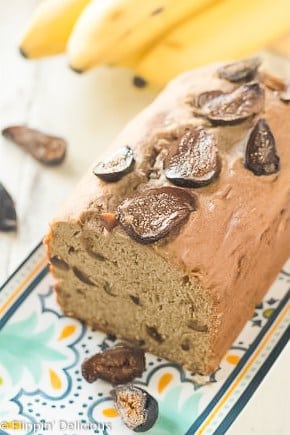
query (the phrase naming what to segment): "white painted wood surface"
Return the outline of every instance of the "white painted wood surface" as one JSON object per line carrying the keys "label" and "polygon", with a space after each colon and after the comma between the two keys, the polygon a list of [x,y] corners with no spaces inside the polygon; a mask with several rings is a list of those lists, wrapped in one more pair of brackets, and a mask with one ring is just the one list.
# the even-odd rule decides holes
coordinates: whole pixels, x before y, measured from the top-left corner
{"label": "white painted wood surface", "polygon": [[17,235],[0,233],[0,283],[8,276],[42,237],[46,230],[49,221],[82,174],[102,149],[109,145],[111,140],[129,119],[152,100],[154,95],[151,91],[132,88],[132,72],[102,68],[81,76],[70,71],[66,64],[65,56],[36,61],[27,61],[18,54],[17,44],[20,34],[37,0],[0,0],[0,128],[13,124],[22,123],[62,136],[68,140],[69,145],[67,158],[65,164],[57,168],[46,168],[32,159],[16,146],[0,137],[0,179],[14,197],[16,203],[19,222]]}
{"label": "white painted wood surface", "polygon": [[[47,229],[49,220],[55,213],[93,159],[107,146],[115,135],[131,117],[150,102],[155,95],[149,90],[137,90],[131,86],[132,73],[101,68],[83,76],[76,75],[67,68],[64,56],[33,62],[26,61],[18,54],[17,45],[19,36],[37,0],[0,0],[0,128],[13,124],[26,123],[34,127],[65,137],[69,144],[68,154],[65,164],[57,168],[45,168],[12,144],[0,137],[0,179],[14,197],[16,203],[18,216],[18,234],[8,234],[0,233],[0,285],[40,240]],[[277,361],[260,387],[228,432],[233,435],[285,435],[290,433],[289,416],[290,391],[289,380],[290,346],[288,346]]]}

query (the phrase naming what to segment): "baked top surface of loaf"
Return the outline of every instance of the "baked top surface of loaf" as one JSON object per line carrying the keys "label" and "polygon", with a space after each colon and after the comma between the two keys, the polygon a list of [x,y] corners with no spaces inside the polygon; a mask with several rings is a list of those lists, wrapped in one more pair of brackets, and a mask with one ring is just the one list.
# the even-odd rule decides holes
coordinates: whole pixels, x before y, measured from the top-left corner
{"label": "baked top surface of loaf", "polygon": [[[174,186],[164,175],[161,156],[183,135],[188,127],[203,127],[215,134],[221,167],[218,177],[207,186],[196,188],[182,188],[195,194],[197,208],[190,214],[187,222],[180,226],[178,232],[174,231],[166,237],[150,245],[145,249],[153,249],[161,256],[191,274],[197,276],[204,287],[216,292],[226,293],[228,289],[235,287],[240,278],[240,269],[249,270],[252,275],[252,284],[256,278],[249,252],[253,253],[263,263],[264,247],[260,240],[268,240],[268,244],[272,245],[281,232],[287,232],[289,239],[290,174],[290,105],[280,100],[278,92],[264,85],[259,75],[254,81],[259,81],[265,94],[265,102],[259,113],[233,125],[214,125],[204,117],[195,114],[194,103],[200,94],[211,91],[232,92],[244,84],[231,82],[218,77],[217,70],[221,65],[212,65],[201,69],[186,73],[171,82],[155,101],[131,122],[125,128],[106,152],[104,157],[108,157],[118,148],[126,145],[133,149],[135,164],[133,169],[118,181],[111,183],[102,180],[93,174],[95,163],[82,180],[61,214],[55,221],[75,221],[84,224],[103,212],[114,212],[122,201],[150,188]],[[258,176],[245,167],[245,155],[247,142],[257,120],[261,118],[265,119],[271,130],[275,139],[277,153],[280,159],[280,170],[270,175]],[[290,250],[285,237],[284,255],[285,259]],[[117,226],[112,231],[124,231],[121,227]],[[251,278],[247,277],[249,286]]]}

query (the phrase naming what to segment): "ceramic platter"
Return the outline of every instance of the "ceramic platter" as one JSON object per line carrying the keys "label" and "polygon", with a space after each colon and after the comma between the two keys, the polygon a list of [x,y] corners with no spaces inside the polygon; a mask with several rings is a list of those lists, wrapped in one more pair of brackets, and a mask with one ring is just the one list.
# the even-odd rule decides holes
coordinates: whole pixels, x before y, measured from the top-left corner
{"label": "ceramic platter", "polygon": [[[43,248],[40,244],[2,287],[0,293],[0,434],[77,435],[87,434],[120,435],[133,433],[123,425],[113,405],[110,395],[111,385],[101,380],[89,385],[82,377],[80,370],[82,361],[87,357],[114,344],[114,338],[99,332],[94,332],[78,321],[64,316],[56,302]],[[146,389],[159,401],[159,417],[153,428],[146,433],[150,435],[223,434],[243,408],[287,342],[287,327],[289,323],[289,311],[287,307],[290,283],[290,261],[288,261],[261,303],[256,308],[254,315],[224,358],[216,372],[209,376],[199,376],[183,370],[180,366],[150,354],[146,355],[146,369],[142,377],[134,382]]]}

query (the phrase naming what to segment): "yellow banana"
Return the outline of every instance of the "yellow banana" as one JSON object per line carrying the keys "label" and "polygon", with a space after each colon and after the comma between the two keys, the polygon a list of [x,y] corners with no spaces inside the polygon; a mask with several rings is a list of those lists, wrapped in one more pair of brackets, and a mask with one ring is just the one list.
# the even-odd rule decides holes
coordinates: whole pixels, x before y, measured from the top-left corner
{"label": "yellow banana", "polygon": [[164,85],[176,75],[186,70],[200,66],[214,61],[236,59],[247,56],[266,45],[270,41],[280,36],[289,29],[290,21],[290,0],[223,0],[196,16],[185,21],[168,34],[143,56],[136,68],[137,74],[159,87]]}
{"label": "yellow banana", "polygon": [[90,0],[43,0],[36,10],[20,42],[20,51],[25,57],[32,58],[38,58],[44,56],[52,55],[61,53],[65,51],[67,42],[74,25],[82,11]]}
{"label": "yellow banana", "polygon": [[108,0],[104,1],[93,0],[82,13],[70,37],[68,45],[68,52],[69,62],[72,68],[79,71],[84,71],[101,64],[119,65],[126,59],[140,55],[158,38],[189,16],[197,13],[218,0]]}

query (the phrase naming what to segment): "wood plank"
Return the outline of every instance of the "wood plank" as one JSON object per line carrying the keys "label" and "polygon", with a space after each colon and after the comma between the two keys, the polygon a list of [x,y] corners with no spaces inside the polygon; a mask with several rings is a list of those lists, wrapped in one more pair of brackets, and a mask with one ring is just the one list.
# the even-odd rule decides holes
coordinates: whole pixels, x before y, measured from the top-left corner
{"label": "wood plank", "polygon": [[11,0],[0,4],[0,44],[1,60],[0,83],[3,90],[0,94],[0,127],[18,123],[27,123],[34,127],[65,137],[69,143],[68,155],[65,164],[58,168],[45,168],[12,144],[0,138],[0,178],[15,198],[19,220],[19,227],[17,235],[0,233],[0,283],[10,274],[40,240],[46,231],[50,220],[84,172],[101,151],[107,147],[118,132],[134,115],[151,101],[155,94],[149,90],[140,90],[132,87],[132,71],[100,68],[80,77],[68,69],[64,55],[37,61],[29,61],[22,59],[17,50],[17,41],[20,31],[24,26],[35,4],[35,0]]}

